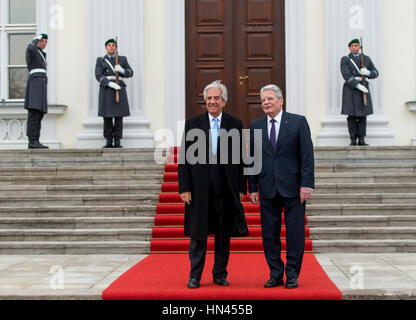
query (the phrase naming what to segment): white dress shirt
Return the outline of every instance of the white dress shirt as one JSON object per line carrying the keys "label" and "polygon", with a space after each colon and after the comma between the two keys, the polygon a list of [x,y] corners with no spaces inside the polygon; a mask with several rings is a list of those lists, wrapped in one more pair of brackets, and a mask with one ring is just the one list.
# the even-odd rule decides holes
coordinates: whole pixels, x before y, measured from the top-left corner
{"label": "white dress shirt", "polygon": [[[275,126],[276,134],[276,138],[278,139],[280,131],[280,128],[282,120],[283,111],[282,111],[273,119],[276,121]],[[268,136],[270,141],[270,136],[272,127],[272,123],[271,122],[272,118],[269,116],[267,116],[268,122]]]}
{"label": "white dress shirt", "polygon": [[[210,127],[212,131],[214,128],[215,122],[214,120],[215,118],[210,114],[207,115],[209,115]],[[221,129],[222,113],[216,118],[217,120],[218,118],[218,124],[220,129]]]}

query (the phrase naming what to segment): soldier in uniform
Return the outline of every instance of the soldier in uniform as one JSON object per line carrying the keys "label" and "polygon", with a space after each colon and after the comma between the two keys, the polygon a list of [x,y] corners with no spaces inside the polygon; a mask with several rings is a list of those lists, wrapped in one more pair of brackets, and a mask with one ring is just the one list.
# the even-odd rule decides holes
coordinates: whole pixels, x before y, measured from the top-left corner
{"label": "soldier in uniform", "polygon": [[[348,56],[343,57],[341,61],[341,69],[342,75],[345,80],[343,91],[342,112],[343,115],[348,115],[348,126],[351,142],[350,146],[367,146],[365,139],[367,132],[367,116],[373,114],[373,108],[368,79],[376,79],[380,74],[369,57],[364,55],[364,68],[362,67],[361,52],[361,45],[359,39],[354,39],[349,44],[349,48],[351,52]],[[364,104],[364,93],[367,97],[367,105]],[[363,77],[365,77],[365,82],[362,82]]]}
{"label": "soldier in uniform", "polygon": [[26,53],[26,60],[29,73],[29,77],[26,89],[24,108],[28,110],[27,130],[27,134],[29,142],[28,149],[50,149],[40,143],[41,122],[44,116],[48,112],[47,93],[47,67],[46,54],[43,50],[46,48],[48,41],[48,34],[40,34],[28,45]]}
{"label": "soldier in uniform", "polygon": [[[117,43],[114,39],[110,39],[105,44],[107,54],[103,57],[98,57],[95,70],[96,80],[100,83],[99,104],[99,110],[98,115],[104,118],[104,136],[107,142],[104,148],[122,148],[120,141],[123,136],[123,118],[130,116],[130,112],[125,82],[121,80],[119,84],[116,83],[116,73],[125,78],[129,78],[133,76],[133,72],[125,56],[119,56],[119,62],[116,66]],[[119,102],[116,101],[116,91],[119,91]]]}

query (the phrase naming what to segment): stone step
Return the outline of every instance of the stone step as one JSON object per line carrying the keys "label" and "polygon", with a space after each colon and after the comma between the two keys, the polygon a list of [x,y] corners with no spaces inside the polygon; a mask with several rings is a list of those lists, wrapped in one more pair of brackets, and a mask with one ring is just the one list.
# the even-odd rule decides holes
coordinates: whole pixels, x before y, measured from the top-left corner
{"label": "stone step", "polygon": [[7,241],[5,242],[0,242],[0,254],[5,255],[35,255],[40,254],[57,255],[74,254],[72,255],[83,254],[150,254],[150,241],[109,241],[105,242],[99,241],[88,241],[82,242],[78,241],[68,242],[43,242],[21,241]]}
{"label": "stone step", "polygon": [[315,167],[315,171],[317,174],[322,173],[385,173],[389,173],[393,174],[402,173],[416,173],[416,165],[413,163],[399,163],[395,162],[387,163],[383,164],[377,163],[379,164],[331,164],[317,163]]}
{"label": "stone step", "polygon": [[110,166],[136,166],[142,164],[150,164],[150,165],[155,163],[153,157],[149,156],[142,156],[140,157],[128,158],[104,157],[96,158],[92,157],[80,158],[76,157],[72,158],[43,158],[21,159],[0,159],[0,167],[4,168],[11,167],[31,168],[32,167],[57,167],[68,166],[66,167],[89,166],[101,167]]}
{"label": "stone step", "polygon": [[153,217],[156,213],[156,206],[153,204],[142,204],[130,206],[126,205],[116,205],[113,202],[111,205],[99,206],[90,206],[86,205],[72,206],[54,206],[50,204],[46,206],[39,206],[36,204],[35,206],[21,207],[0,206],[0,218],[9,218],[11,217],[16,218],[53,218],[57,217],[62,218],[82,218],[125,217]]}
{"label": "stone step", "polygon": [[0,242],[5,242],[9,241],[13,242],[22,241],[46,242],[50,241],[57,242],[62,241],[67,242],[74,241],[78,242],[87,241],[100,241],[105,242],[110,241],[150,241],[152,230],[151,228],[129,229],[117,229],[113,228],[111,229],[78,229],[74,230],[68,229],[30,229],[26,230],[18,229],[0,230]]}
{"label": "stone step", "polygon": [[393,194],[387,193],[380,194],[372,193],[353,194],[314,194],[308,204],[416,204],[416,194],[412,193],[397,193]]}
{"label": "stone step", "polygon": [[63,167],[35,168],[18,168],[14,167],[6,168],[0,168],[0,177],[15,177],[13,178],[22,177],[36,177],[40,176],[47,177],[79,177],[77,176],[85,177],[110,176],[124,176],[147,175],[157,175],[162,176],[164,171],[164,167],[157,165],[146,165],[127,166],[117,166],[99,167],[95,166],[81,167],[69,167],[61,166]]}
{"label": "stone step", "polygon": [[412,239],[406,240],[317,240],[313,241],[313,249],[314,253],[416,253],[416,240]]}
{"label": "stone step", "polygon": [[389,156],[394,155],[400,158],[403,156],[411,157],[412,156],[416,156],[416,147],[407,146],[395,146],[391,147],[315,147],[315,155],[320,156],[333,156],[333,155],[341,157],[356,156]]}
{"label": "stone step", "polygon": [[416,214],[414,215],[410,215],[396,216],[394,215],[376,216],[308,216],[308,226],[311,228],[345,227],[378,227],[376,228],[385,227],[412,227],[416,228]]}
{"label": "stone step", "polygon": [[50,217],[48,218],[0,218],[0,230],[21,229],[107,229],[105,230],[114,229],[133,229],[152,228],[154,225],[154,218],[150,216],[142,216],[138,217],[103,217],[85,218],[87,217],[73,218]]}
{"label": "stone step", "polygon": [[17,207],[31,207],[35,205],[38,206],[80,206],[84,205],[89,206],[99,206],[112,205],[116,204],[121,206],[126,205],[141,205],[145,204],[150,205],[156,205],[159,199],[158,195],[144,194],[139,194],[135,195],[114,195],[110,197],[101,195],[102,196],[83,196],[81,195],[65,196],[0,196],[0,206]]}
{"label": "stone step", "polygon": [[156,184],[152,185],[129,184],[127,185],[100,185],[86,186],[82,185],[66,186],[49,186],[45,185],[21,186],[0,186],[0,196],[21,196],[29,194],[36,194],[37,196],[76,195],[91,195],[95,196],[102,195],[126,195],[147,194],[151,194],[155,195],[159,194],[161,190],[161,186]]}
{"label": "stone step", "polygon": [[116,158],[123,157],[130,158],[146,156],[149,157],[154,157],[155,149],[148,149],[62,149],[40,150],[2,150],[0,157],[0,159],[35,159],[33,158],[44,159],[69,158]]}
{"label": "stone step", "polygon": [[8,176],[0,178],[0,186],[29,186],[36,185],[40,186],[45,185],[49,186],[64,185],[105,185],[130,185],[137,184],[160,185],[163,183],[163,173],[157,174],[150,172],[149,174],[129,175],[103,176],[105,175],[97,176],[81,176],[83,175],[75,176]]}
{"label": "stone step", "polygon": [[416,164],[416,157],[415,159],[416,154],[408,156],[404,155],[399,156],[394,154],[387,154],[382,155],[367,156],[365,155],[350,156],[336,155],[323,156],[319,155],[315,155],[315,162],[318,164],[379,164],[383,164],[396,163],[399,158],[401,163],[412,164]]}
{"label": "stone step", "polygon": [[325,184],[316,184],[315,194],[327,194],[331,193],[336,194],[345,194],[382,193],[389,193],[393,194],[398,193],[416,193],[416,183],[327,183]]}
{"label": "stone step", "polygon": [[329,227],[325,228],[311,228],[311,240],[356,240],[360,239],[365,240],[397,240],[416,239],[416,228],[406,227],[352,227],[346,228],[334,227],[330,228]]}
{"label": "stone step", "polygon": [[411,216],[416,214],[416,204],[345,204],[307,204],[307,211],[308,217],[331,216],[350,216],[353,218],[356,216],[375,216],[402,215]]}
{"label": "stone step", "polygon": [[323,183],[372,183],[416,183],[416,173],[366,173],[362,172],[358,173],[352,172],[350,173],[320,173],[316,174],[316,183],[320,184]]}

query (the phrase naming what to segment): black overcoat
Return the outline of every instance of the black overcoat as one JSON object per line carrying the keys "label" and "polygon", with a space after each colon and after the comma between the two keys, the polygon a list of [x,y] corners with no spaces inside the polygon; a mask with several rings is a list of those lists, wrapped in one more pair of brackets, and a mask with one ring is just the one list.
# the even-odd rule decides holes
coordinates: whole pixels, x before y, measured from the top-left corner
{"label": "black overcoat", "polygon": [[[24,108],[30,110],[28,109],[37,110],[46,113],[48,112],[47,91],[47,87],[48,81],[46,73],[39,72],[30,74],[29,77],[26,88]],[[47,56],[45,52],[36,47],[39,40],[35,40],[28,45],[26,52],[26,61],[29,72],[36,69],[41,69],[46,70],[47,68],[46,58]]]}
{"label": "black overcoat", "polygon": [[[184,139],[181,148],[180,164],[178,168],[179,182],[179,193],[191,192],[192,196],[191,206],[185,205],[185,236],[190,237],[195,240],[205,240],[208,235],[213,235],[215,230],[209,230],[209,212],[208,208],[210,187],[209,183],[210,179],[209,150],[210,128],[208,113],[202,115],[186,121],[184,138],[190,131],[196,129],[204,135],[207,142],[205,151],[206,157],[206,162],[191,165],[184,157],[188,148],[196,142],[198,138],[185,143]],[[247,194],[247,180],[243,173],[243,164],[241,155],[237,165],[232,163],[232,151],[231,144],[232,139],[228,139],[228,154],[229,164],[224,164],[223,166],[229,193],[224,202],[224,222],[226,234],[232,237],[243,237],[249,235],[248,229],[243,207],[240,201],[240,193]],[[241,149],[242,143],[242,131],[243,125],[241,121],[223,112],[221,124],[221,128],[228,132],[236,128],[240,133],[239,145]],[[221,135],[219,147],[221,142],[227,140]]]}
{"label": "black overcoat", "polygon": [[[95,71],[96,79],[100,83],[99,102],[98,116],[105,118],[126,117],[130,116],[130,110],[126,88],[126,84],[122,79],[120,82],[121,89],[119,94],[120,98],[119,104],[116,101],[115,89],[109,87],[108,85],[110,81],[107,77],[115,76],[114,68],[115,66],[115,61],[111,59],[107,56],[97,58]],[[133,77],[133,71],[130,66],[126,57],[124,56],[119,56],[119,65],[126,70],[126,74],[119,78],[129,78]],[[110,66],[106,60],[108,60],[113,67]]]}
{"label": "black overcoat", "polygon": [[[365,117],[374,113],[371,95],[371,90],[368,81],[366,81],[365,86],[370,92],[367,96],[368,103],[366,107],[364,104],[363,92],[357,89],[356,87],[360,82],[357,78],[361,77],[360,73],[358,69],[361,69],[361,58],[356,58],[351,54],[347,57],[343,57],[341,61],[341,72],[345,82],[343,89],[342,108],[342,114],[345,115],[359,117]],[[371,60],[369,56],[364,56],[364,63],[366,67],[371,73],[368,79],[376,79],[379,75],[378,71]],[[355,64],[350,59],[354,60]]]}

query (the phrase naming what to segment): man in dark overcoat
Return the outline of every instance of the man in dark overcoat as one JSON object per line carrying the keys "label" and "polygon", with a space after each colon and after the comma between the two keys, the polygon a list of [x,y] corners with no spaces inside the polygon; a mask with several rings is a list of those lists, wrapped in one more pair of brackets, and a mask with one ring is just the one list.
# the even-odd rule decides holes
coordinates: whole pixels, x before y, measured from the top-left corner
{"label": "man in dark overcoat", "polygon": [[[191,266],[188,288],[193,289],[199,288],[204,266],[207,249],[207,237],[215,234],[215,264],[212,272],[214,283],[220,286],[229,286],[227,279],[228,274],[227,269],[230,251],[230,237],[243,237],[249,234],[243,208],[241,202],[247,192],[247,181],[243,174],[242,150],[242,131],[243,125],[241,121],[223,112],[228,98],[227,88],[219,80],[205,87],[204,94],[207,112],[199,116],[186,121],[184,137],[182,145],[178,171],[179,179],[179,193],[185,204],[185,236],[190,237],[189,255]],[[230,138],[232,132],[237,133],[238,139]],[[198,152],[192,152],[193,148],[197,144]],[[227,162],[221,154],[229,156]],[[196,155],[197,161],[191,158]],[[222,146],[228,146],[228,150]]]}
{"label": "man in dark overcoat", "polygon": [[[120,74],[120,78],[129,78],[133,77],[133,71],[128,62],[127,57],[123,56],[119,56],[119,63],[116,64],[117,43],[114,39],[110,39],[105,43],[107,54],[103,57],[97,58],[95,73],[97,81],[100,83],[99,102],[99,107],[98,116],[104,117],[104,136],[107,142],[104,148],[122,148],[121,144],[121,140],[123,136],[123,118],[130,116],[130,111],[126,88],[126,83],[121,79],[118,85],[116,82],[116,73]],[[119,101],[116,100],[116,92],[119,92]]]}
{"label": "man in dark overcoat", "polygon": [[[359,39],[354,39],[349,44],[349,48],[351,52],[348,56],[343,57],[341,61],[341,70],[345,83],[343,88],[342,109],[342,115],[348,115],[348,126],[351,142],[350,146],[367,146],[365,139],[367,132],[367,117],[373,114],[373,106],[368,79],[375,79],[380,75],[369,56],[364,56],[364,63],[365,67],[362,66],[361,53],[361,45]],[[366,95],[367,105],[364,104],[364,95]],[[361,80],[365,78],[364,82]]]}
{"label": "man in dark overcoat", "polygon": [[41,132],[41,123],[44,117],[44,115],[48,113],[47,90],[48,81],[47,74],[47,66],[46,53],[43,51],[46,47],[48,43],[48,34],[39,34],[28,46],[26,52],[26,57],[27,67],[29,71],[29,77],[26,89],[24,108],[28,110],[27,131],[27,135],[29,142],[28,149],[48,149],[48,147],[41,144],[39,140]]}

